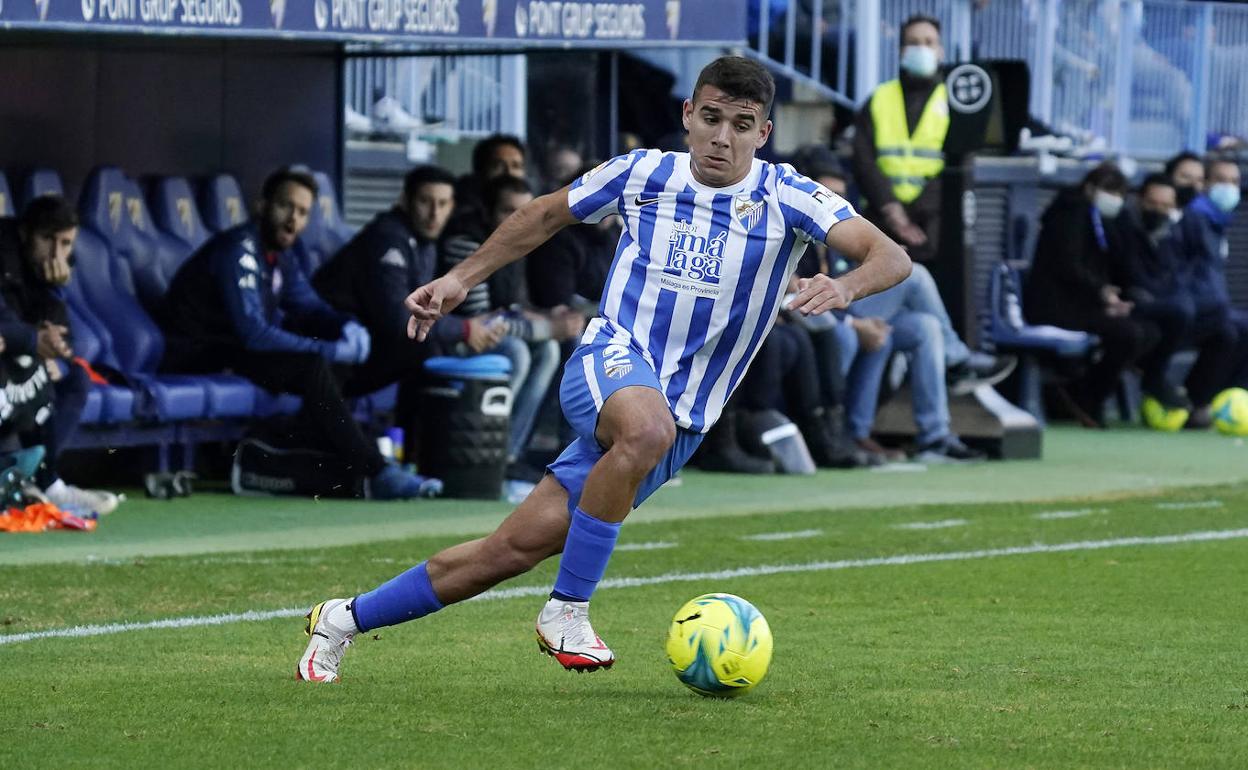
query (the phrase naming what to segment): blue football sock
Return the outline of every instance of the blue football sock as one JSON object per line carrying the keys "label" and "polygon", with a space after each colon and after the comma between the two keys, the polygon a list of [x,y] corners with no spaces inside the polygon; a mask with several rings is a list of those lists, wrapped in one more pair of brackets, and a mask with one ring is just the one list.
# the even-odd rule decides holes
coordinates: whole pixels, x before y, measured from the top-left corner
{"label": "blue football sock", "polygon": [[588,601],[604,573],[617,540],[621,524],[604,521],[585,513],[578,507],[573,512],[552,596],[561,600]]}
{"label": "blue football sock", "polygon": [[433,589],[426,567],[427,561],[421,563],[372,590],[355,598],[351,608],[356,624],[361,632],[381,627],[394,625],[421,617],[440,610],[443,606]]}

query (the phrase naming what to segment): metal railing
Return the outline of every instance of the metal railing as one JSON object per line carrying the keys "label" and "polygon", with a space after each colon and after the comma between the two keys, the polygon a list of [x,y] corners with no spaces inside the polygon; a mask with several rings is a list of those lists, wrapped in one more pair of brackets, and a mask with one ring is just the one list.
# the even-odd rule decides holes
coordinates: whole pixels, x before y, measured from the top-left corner
{"label": "metal railing", "polygon": [[398,131],[404,133],[434,131],[445,138],[478,137],[498,132],[524,135],[524,104],[527,98],[523,55],[474,55],[436,56],[395,56],[350,58],[345,65],[345,102],[349,108],[370,121],[373,129]]}
{"label": "metal railing", "polygon": [[[1183,148],[1204,149],[1208,132],[1248,135],[1248,7],[1223,3],[1167,0],[899,0],[751,0],[750,50],[780,72],[816,83],[816,91],[844,105],[860,104],[879,83],[897,76],[900,24],[913,14],[926,14],[941,21],[947,61],[954,62],[974,58],[1009,58],[1026,60],[1031,72],[1030,112],[1035,118],[1088,145],[1143,157],[1163,157]],[[828,54],[837,57],[834,67],[826,67]]]}

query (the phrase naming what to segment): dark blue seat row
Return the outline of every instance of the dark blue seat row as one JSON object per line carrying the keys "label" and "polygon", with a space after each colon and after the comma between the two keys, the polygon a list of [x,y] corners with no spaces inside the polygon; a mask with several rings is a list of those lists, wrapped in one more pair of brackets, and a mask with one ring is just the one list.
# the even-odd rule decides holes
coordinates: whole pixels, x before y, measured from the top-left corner
{"label": "dark blue seat row", "polygon": [[[248,216],[238,182],[224,173],[205,180],[196,195],[186,177],[165,177],[146,180],[146,197],[139,184],[116,167],[102,166],[90,172],[79,199],[81,226],[75,250],[76,268],[65,294],[70,313],[75,354],[120,378],[120,384],[94,385],[83,414],[83,424],[96,426],[163,425],[209,420],[239,422],[298,411],[301,402],[297,397],[269,392],[240,377],[225,374],[198,376],[161,374],[158,368],[164,353],[164,339],[152,316],[180,264],[215,232],[242,222]],[[340,220],[327,220],[324,208],[318,206],[313,216],[320,229],[311,232],[306,251],[323,259],[333,237],[339,245],[348,237]],[[44,194],[64,194],[58,173],[39,168],[25,177],[22,199]],[[355,412],[362,421],[394,409],[396,386],[357,400]],[[0,174],[0,215],[10,199],[6,178]],[[332,214],[338,212],[329,179],[321,180]]]}

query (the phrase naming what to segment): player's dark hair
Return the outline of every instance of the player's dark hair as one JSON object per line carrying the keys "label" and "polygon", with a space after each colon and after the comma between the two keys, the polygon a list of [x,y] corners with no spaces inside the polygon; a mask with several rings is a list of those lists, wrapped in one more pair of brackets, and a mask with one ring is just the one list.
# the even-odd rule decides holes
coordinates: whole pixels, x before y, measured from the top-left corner
{"label": "player's dark hair", "polygon": [[31,200],[24,209],[20,219],[20,227],[29,234],[50,235],[79,226],[79,218],[73,206],[61,195],[42,195]]}
{"label": "player's dark hair", "polygon": [[409,200],[414,197],[423,186],[433,184],[442,184],[454,186],[455,178],[450,172],[439,166],[430,164],[415,167],[408,172],[404,179],[403,192],[404,200]]}
{"label": "player's dark hair", "polygon": [[699,93],[703,86],[711,85],[724,92],[729,98],[746,100],[763,105],[762,115],[765,120],[770,114],[775,95],[775,82],[769,71],[755,60],[741,56],[723,56],[713,61],[701,70],[693,91],[692,101],[696,102]]}
{"label": "player's dark hair", "polygon": [[491,212],[495,209],[504,194],[532,194],[532,188],[526,180],[508,175],[502,175],[487,182],[483,194],[483,203],[486,211]]}
{"label": "player's dark hair", "polygon": [[527,152],[524,144],[517,136],[505,134],[493,134],[480,141],[473,147],[472,162],[473,175],[479,179],[483,179],[487,168],[496,150],[501,147],[506,146],[515,147],[527,160]]}
{"label": "player's dark hair", "polygon": [[1164,173],[1155,172],[1147,175],[1142,181],[1139,187],[1139,191],[1142,195],[1149,187],[1160,186],[1174,188],[1174,183],[1170,177]]}
{"label": "player's dark hair", "polygon": [[915,14],[907,18],[901,26],[899,36],[899,45],[904,45],[904,38],[907,31],[911,26],[922,23],[929,24],[934,27],[939,35],[943,32],[940,21],[936,18],[932,16],[924,14]]}
{"label": "player's dark hair", "polygon": [[314,199],[319,195],[319,187],[313,175],[306,169],[295,167],[283,167],[271,173],[265,180],[262,186],[261,195],[264,201],[272,201],[277,192],[283,184],[290,182],[306,188],[311,192]]}
{"label": "player's dark hair", "polygon": [[1190,151],[1184,151],[1169,159],[1164,166],[1164,174],[1169,177],[1173,177],[1176,170],[1179,165],[1185,162],[1191,161],[1204,165],[1201,157],[1195,153]]}
{"label": "player's dark hair", "polygon": [[1129,187],[1129,183],[1125,175],[1114,163],[1107,161],[1101,163],[1088,172],[1080,184],[1081,188],[1089,186],[1109,192],[1118,193],[1125,193]]}

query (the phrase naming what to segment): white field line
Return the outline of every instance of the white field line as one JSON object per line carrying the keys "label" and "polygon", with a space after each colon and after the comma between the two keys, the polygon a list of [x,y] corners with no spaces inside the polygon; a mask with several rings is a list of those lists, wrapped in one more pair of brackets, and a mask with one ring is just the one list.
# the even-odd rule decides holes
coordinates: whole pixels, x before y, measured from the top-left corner
{"label": "white field line", "polygon": [[1085,508],[1087,509],[1060,510],[1040,512],[1033,515],[1033,518],[1041,520],[1056,520],[1076,518],[1094,514],[1106,513],[1110,510],[1106,508]]}
{"label": "white field line", "polygon": [[[672,583],[705,581],[860,568],[977,560],[1009,556],[1087,551],[1122,547],[1194,543],[1248,538],[1248,528],[1228,530],[1204,531],[1148,537],[1143,536],[1049,544],[1039,544],[967,551],[902,555],[883,557],[745,567],[705,572],[671,573],[647,577],[610,578],[601,582],[600,589],[631,588]],[[80,626],[14,634],[0,635],[0,646],[45,638],[70,638],[89,637],[142,630],[198,627],[303,616],[309,609],[306,605],[298,608],[175,618],[152,621]],[[493,600],[548,595],[549,585],[537,586],[521,586],[490,591],[474,598],[478,600]]]}
{"label": "white field line", "polygon": [[1224,505],[1222,501],[1218,500],[1207,500],[1209,501],[1189,502],[1159,503],[1155,507],[1164,510],[1177,510],[1207,508],[1220,508]]}
{"label": "white field line", "polygon": [[824,533],[822,529],[808,529],[807,530],[765,533],[743,536],[739,539],[750,541],[779,541],[795,539],[803,539],[816,537]]}
{"label": "white field line", "polygon": [[963,526],[969,523],[966,519],[948,519],[931,522],[916,522],[893,525],[893,529],[912,530],[930,530]]}
{"label": "white field line", "polygon": [[615,547],[614,551],[640,551],[661,550],[673,548],[677,547],[679,543],[667,541],[654,541],[652,542],[630,543],[619,544]]}

